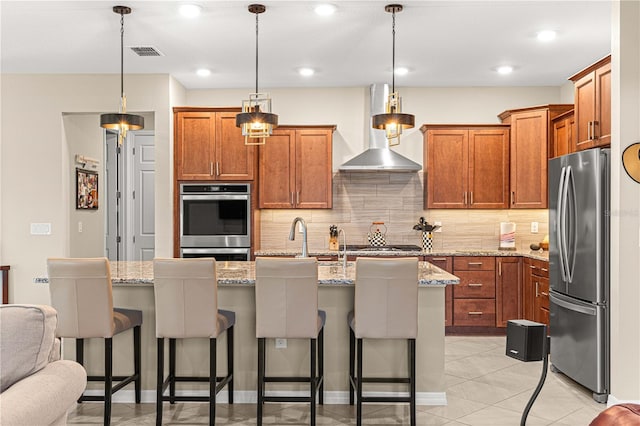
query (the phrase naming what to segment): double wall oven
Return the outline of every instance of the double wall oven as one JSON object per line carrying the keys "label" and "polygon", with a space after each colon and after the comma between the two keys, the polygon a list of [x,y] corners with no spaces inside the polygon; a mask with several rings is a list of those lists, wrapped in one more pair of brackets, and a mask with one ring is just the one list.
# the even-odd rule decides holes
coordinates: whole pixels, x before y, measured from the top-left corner
{"label": "double wall oven", "polygon": [[182,183],[180,187],[180,256],[184,258],[207,257],[213,257],[220,261],[231,260],[249,260],[251,255],[251,189],[250,184],[236,184]]}

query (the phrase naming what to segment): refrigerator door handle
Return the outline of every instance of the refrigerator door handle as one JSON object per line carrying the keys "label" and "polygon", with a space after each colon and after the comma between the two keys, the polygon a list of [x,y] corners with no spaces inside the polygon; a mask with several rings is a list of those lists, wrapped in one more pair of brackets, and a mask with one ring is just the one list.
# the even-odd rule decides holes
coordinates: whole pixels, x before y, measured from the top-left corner
{"label": "refrigerator door handle", "polygon": [[569,310],[585,314],[587,315],[596,316],[598,310],[594,307],[591,307],[579,305],[565,300],[551,293],[549,296],[551,303]]}
{"label": "refrigerator door handle", "polygon": [[577,248],[577,232],[578,220],[577,204],[575,184],[575,180],[571,166],[567,166],[567,178],[566,187],[567,197],[571,195],[571,203],[568,203],[568,200],[564,201],[568,204],[567,212],[569,221],[570,221],[568,229],[568,244],[564,247],[567,249],[566,256],[568,281],[570,284],[573,280]]}
{"label": "refrigerator door handle", "polygon": [[565,263],[564,245],[565,241],[564,234],[564,216],[565,189],[566,167],[562,167],[561,174],[559,181],[557,205],[556,218],[556,232],[558,243],[558,249],[561,277],[565,283],[567,280],[567,275]]}

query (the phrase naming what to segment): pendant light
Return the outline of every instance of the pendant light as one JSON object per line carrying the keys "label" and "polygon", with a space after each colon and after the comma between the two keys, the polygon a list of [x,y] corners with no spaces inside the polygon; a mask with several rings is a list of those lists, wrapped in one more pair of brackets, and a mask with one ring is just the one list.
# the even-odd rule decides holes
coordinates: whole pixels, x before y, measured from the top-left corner
{"label": "pendant light", "polygon": [[273,128],[277,127],[278,123],[278,115],[271,113],[271,99],[267,93],[259,93],[258,86],[258,16],[266,10],[265,5],[257,4],[253,4],[248,7],[249,12],[255,14],[256,18],[256,53],[255,58],[256,70],[255,93],[249,94],[249,99],[242,102],[242,113],[237,114],[236,119],[236,126],[242,128],[242,133],[245,137],[245,145],[263,145],[268,137],[272,134]]}
{"label": "pendant light", "polygon": [[112,113],[102,114],[100,118],[100,124],[102,128],[114,130],[118,131],[119,135],[118,142],[120,146],[126,136],[126,132],[130,130],[139,130],[144,128],[144,117],[137,115],[127,114],[126,109],[126,97],[124,92],[123,79],[123,56],[124,46],[123,42],[124,34],[124,14],[131,14],[131,8],[124,6],[113,6],[113,12],[119,14],[121,18],[120,21],[121,27],[120,31],[121,65],[120,72],[121,94],[121,104],[119,113]]}
{"label": "pendant light", "polygon": [[384,7],[385,11],[392,13],[392,37],[393,41],[392,48],[392,89],[386,104],[386,112],[383,114],[377,114],[372,117],[372,128],[385,130],[387,139],[391,147],[400,143],[400,136],[404,128],[413,128],[415,124],[415,117],[410,114],[401,113],[401,98],[395,90],[395,14],[403,10],[403,6],[399,4],[391,4]]}

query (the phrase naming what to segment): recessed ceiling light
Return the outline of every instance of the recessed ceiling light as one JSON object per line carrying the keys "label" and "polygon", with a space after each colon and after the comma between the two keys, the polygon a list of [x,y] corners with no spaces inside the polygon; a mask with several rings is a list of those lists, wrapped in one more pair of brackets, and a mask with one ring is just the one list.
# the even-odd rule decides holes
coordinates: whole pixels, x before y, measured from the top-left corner
{"label": "recessed ceiling light", "polygon": [[500,66],[496,68],[496,70],[499,74],[503,75],[507,75],[513,72],[513,67],[511,66],[506,65],[504,66]]}
{"label": "recessed ceiling light", "polygon": [[200,15],[202,7],[200,5],[194,4],[184,4],[179,7],[180,14],[185,17],[190,18],[194,18]]}
{"label": "recessed ceiling light", "polygon": [[306,67],[304,67],[298,69],[299,74],[302,76],[308,77],[314,75],[315,71],[314,69]]}
{"label": "recessed ceiling light", "polygon": [[212,72],[208,69],[202,68],[203,69],[198,69],[196,72],[197,75],[201,77],[206,77],[210,75],[211,73]]}
{"label": "recessed ceiling light", "polygon": [[315,6],[314,10],[317,15],[324,16],[328,16],[333,14],[336,10],[337,9],[335,5],[328,3],[322,3],[324,4],[319,4]]}
{"label": "recessed ceiling light", "polygon": [[409,69],[405,67],[396,67],[395,72],[394,70],[395,75],[402,76],[406,75],[409,73]]}
{"label": "recessed ceiling light", "polygon": [[554,40],[556,37],[556,32],[552,30],[544,30],[537,33],[537,38],[539,41],[546,42]]}

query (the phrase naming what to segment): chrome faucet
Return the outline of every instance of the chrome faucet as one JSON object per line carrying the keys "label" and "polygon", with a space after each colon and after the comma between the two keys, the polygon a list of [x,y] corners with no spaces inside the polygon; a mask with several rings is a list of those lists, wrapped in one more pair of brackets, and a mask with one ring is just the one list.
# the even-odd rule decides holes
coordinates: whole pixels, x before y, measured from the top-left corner
{"label": "chrome faucet", "polygon": [[295,240],[295,236],[296,224],[300,222],[302,229],[303,240],[302,245],[302,254],[298,257],[308,257],[307,236],[307,230],[306,223],[302,217],[296,217],[293,221],[290,231],[289,238],[291,241]]}
{"label": "chrome faucet", "polygon": [[[338,232],[338,244],[339,242],[339,238],[341,233],[343,236],[343,246],[342,259],[342,263],[343,269],[346,269],[347,264],[346,247],[346,233],[341,227]],[[340,257],[340,252],[338,252],[338,260]]]}

